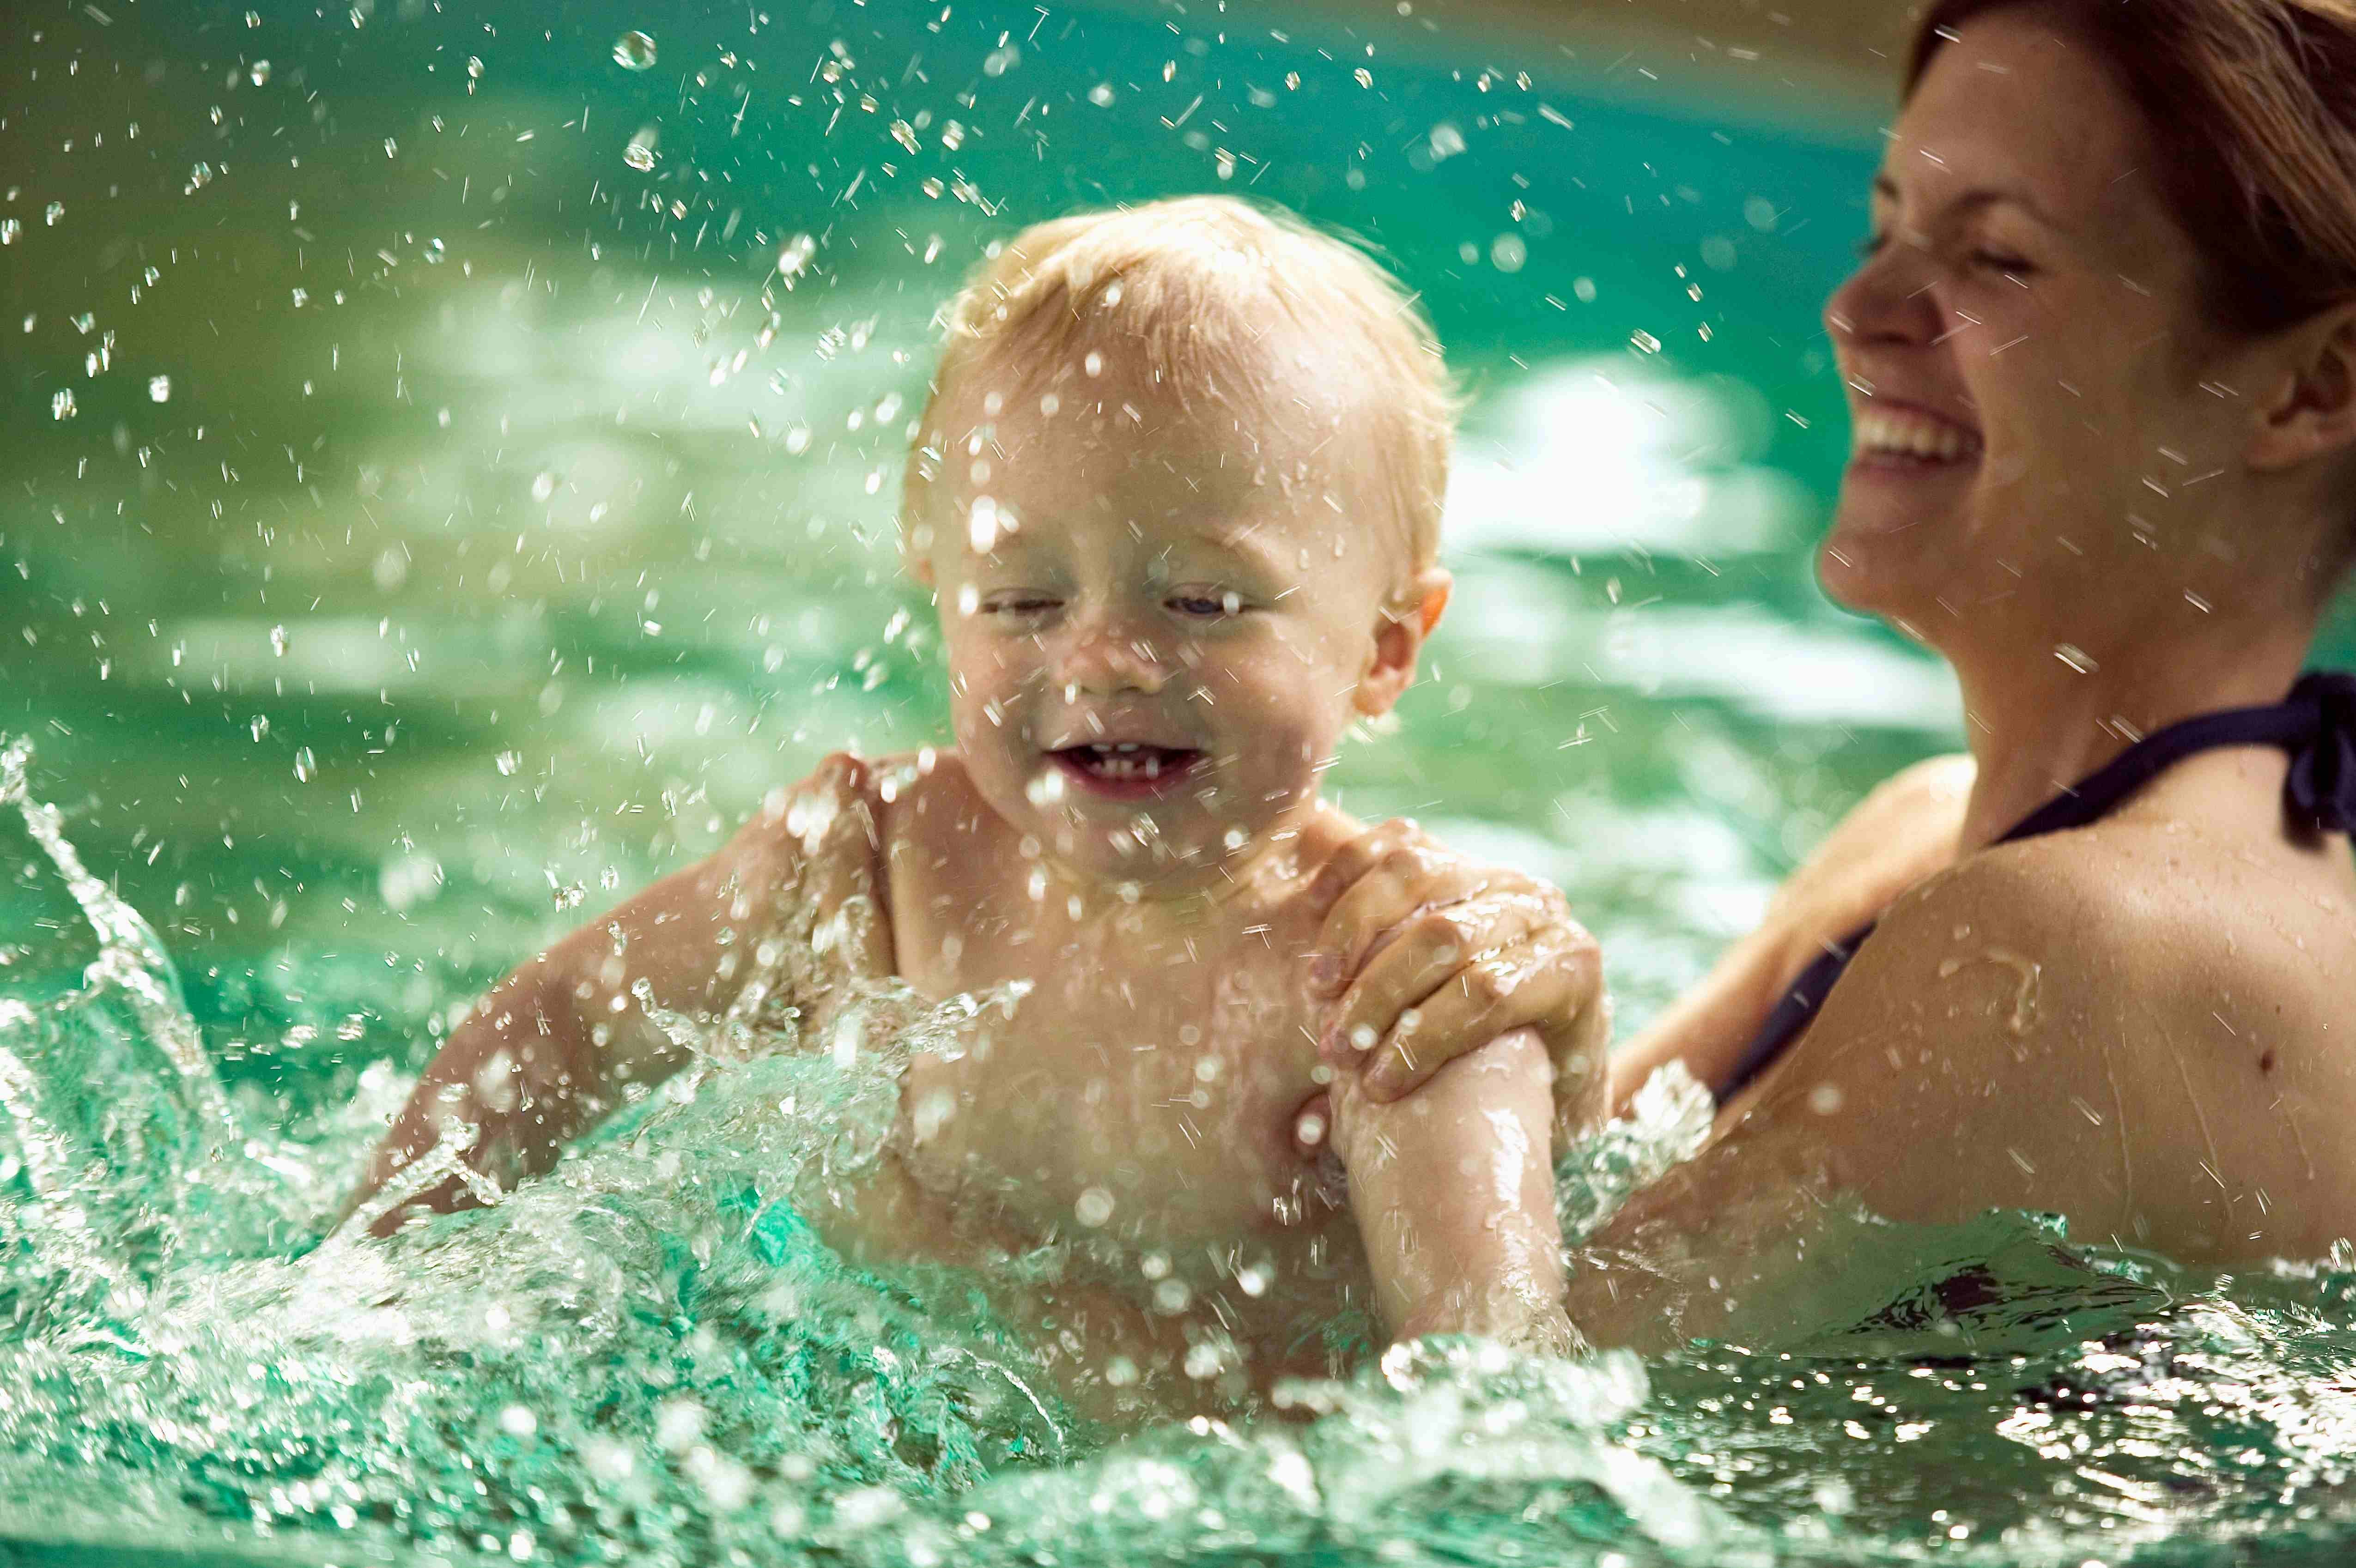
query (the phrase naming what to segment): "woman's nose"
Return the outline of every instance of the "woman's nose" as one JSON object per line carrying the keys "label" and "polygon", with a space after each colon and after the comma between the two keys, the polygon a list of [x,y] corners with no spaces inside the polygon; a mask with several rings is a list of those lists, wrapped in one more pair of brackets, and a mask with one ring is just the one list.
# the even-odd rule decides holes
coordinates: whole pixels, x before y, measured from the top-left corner
{"label": "woman's nose", "polygon": [[1059,660],[1061,683],[1067,688],[1099,696],[1135,692],[1150,695],[1161,691],[1169,676],[1162,653],[1138,620],[1117,613],[1097,612],[1074,620]]}
{"label": "woman's nose", "polygon": [[1862,263],[1826,300],[1823,320],[1837,344],[1921,345],[1936,341],[1943,330],[1933,261],[1919,243],[1894,236]]}

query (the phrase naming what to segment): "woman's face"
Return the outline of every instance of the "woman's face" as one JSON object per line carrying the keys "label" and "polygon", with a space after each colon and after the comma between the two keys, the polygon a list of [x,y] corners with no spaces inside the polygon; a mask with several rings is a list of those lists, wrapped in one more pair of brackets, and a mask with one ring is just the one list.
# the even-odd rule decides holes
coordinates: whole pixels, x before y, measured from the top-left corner
{"label": "woman's face", "polygon": [[1827,303],[1826,316],[1852,411],[1852,454],[1819,569],[1828,592],[1944,648],[1975,630],[2094,649],[2145,628],[2153,596],[2119,591],[2132,574],[2182,572],[2190,594],[2203,555],[2235,548],[2204,484],[2234,468],[2252,390],[2217,381],[2228,344],[2202,322],[2193,249],[2166,206],[2142,118],[2087,47],[2025,6],[1982,16],[1939,51],[1894,127],[1874,187],[1865,261]]}

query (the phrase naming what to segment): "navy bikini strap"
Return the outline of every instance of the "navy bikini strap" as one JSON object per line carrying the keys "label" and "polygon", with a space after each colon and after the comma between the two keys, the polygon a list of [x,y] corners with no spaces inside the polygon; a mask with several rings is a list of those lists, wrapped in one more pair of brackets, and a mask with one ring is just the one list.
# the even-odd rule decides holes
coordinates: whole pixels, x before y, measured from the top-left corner
{"label": "navy bikini strap", "polygon": [[[2183,720],[2143,738],[2100,769],[2025,816],[1996,842],[2006,843],[2088,825],[2101,818],[2175,763],[2205,750],[2239,745],[2274,745],[2292,754],[2283,795],[2289,820],[2309,830],[2356,834],[2356,673],[2318,670],[2303,675],[2281,704],[2216,711]],[[1785,991],[1726,1081],[1712,1091],[1722,1104],[1763,1072],[1803,1031],[1875,924],[1869,923],[1818,956]]]}

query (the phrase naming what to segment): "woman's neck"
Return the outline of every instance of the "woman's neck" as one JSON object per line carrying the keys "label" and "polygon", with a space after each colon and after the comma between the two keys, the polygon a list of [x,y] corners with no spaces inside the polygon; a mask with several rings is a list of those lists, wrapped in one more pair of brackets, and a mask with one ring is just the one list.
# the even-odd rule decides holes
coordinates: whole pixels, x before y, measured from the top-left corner
{"label": "woman's neck", "polygon": [[2180,720],[2216,709],[2278,703],[2297,677],[2317,628],[2317,613],[2210,618],[2205,624],[2126,642],[2096,657],[2065,645],[2019,635],[2010,646],[1945,649],[1961,681],[1968,746],[1978,766],[1961,837],[1966,852],[1993,843],[2026,815],[2118,755],[2136,740]]}

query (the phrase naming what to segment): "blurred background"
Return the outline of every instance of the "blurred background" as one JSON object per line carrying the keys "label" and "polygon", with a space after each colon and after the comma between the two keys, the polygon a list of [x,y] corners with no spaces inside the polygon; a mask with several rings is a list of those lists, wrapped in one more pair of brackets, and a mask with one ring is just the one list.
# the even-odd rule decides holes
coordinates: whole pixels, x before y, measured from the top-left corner
{"label": "blurred background", "polygon": [[[1074,208],[1205,189],[1274,200],[1364,238],[1423,296],[1472,400],[1450,501],[1448,556],[1461,589],[1398,731],[1353,742],[1333,783],[1353,811],[1412,814],[1467,846],[1557,878],[1603,937],[1629,1023],[1693,976],[1830,817],[1891,767],[1959,740],[1953,686],[1932,660],[1822,601],[1809,562],[1847,434],[1816,311],[1857,240],[1904,20],[1889,5],[1817,1],[1540,2],[744,0],[709,5],[370,0],[301,6],[91,1],[11,7],[0,28],[0,731],[32,741],[31,793],[61,807],[69,837],[165,934],[230,1074],[284,1103],[343,1093],[362,1062],[422,1060],[451,1004],[556,933],[719,842],[766,791],[850,743],[876,753],[946,739],[929,606],[895,574],[891,528],[898,467],[937,342],[931,315],[992,240]],[[70,983],[88,940],[12,823],[0,862],[0,987]]]}

